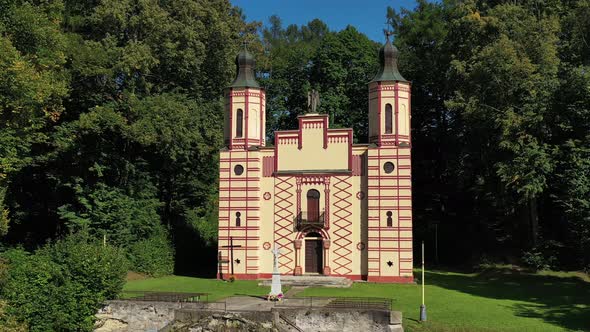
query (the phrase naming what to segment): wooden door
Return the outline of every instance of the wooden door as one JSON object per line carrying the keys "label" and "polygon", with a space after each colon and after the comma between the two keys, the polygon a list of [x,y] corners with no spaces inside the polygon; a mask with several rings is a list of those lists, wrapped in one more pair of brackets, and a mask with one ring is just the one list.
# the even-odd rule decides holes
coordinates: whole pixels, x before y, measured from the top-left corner
{"label": "wooden door", "polygon": [[305,241],[305,259],[306,273],[321,273],[322,269],[323,260],[323,256],[322,239],[315,240],[309,239]]}
{"label": "wooden door", "polygon": [[307,220],[310,222],[316,222],[319,220],[320,212],[320,205],[319,203],[320,195],[319,191],[312,189],[307,192]]}

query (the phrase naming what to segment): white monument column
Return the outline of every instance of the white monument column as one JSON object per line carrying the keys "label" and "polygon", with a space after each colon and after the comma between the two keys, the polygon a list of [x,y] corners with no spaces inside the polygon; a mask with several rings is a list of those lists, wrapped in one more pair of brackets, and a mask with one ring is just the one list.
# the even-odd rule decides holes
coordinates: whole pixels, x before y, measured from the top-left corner
{"label": "white monument column", "polygon": [[282,289],[280,277],[280,273],[278,268],[278,264],[279,256],[281,253],[280,249],[277,243],[275,246],[272,252],[274,256],[273,270],[272,277],[271,291],[269,295],[273,296],[277,296],[278,294],[282,294]]}

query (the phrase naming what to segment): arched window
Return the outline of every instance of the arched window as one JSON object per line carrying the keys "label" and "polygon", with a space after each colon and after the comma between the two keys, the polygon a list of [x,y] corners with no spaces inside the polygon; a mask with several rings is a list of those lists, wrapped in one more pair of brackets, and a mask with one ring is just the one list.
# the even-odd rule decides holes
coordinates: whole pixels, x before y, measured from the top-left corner
{"label": "arched window", "polygon": [[242,137],[243,135],[243,111],[242,109],[238,109],[237,111],[236,122],[236,137]]}
{"label": "arched window", "polygon": [[392,105],[390,104],[386,104],[385,113],[385,133],[387,134],[391,134],[392,132],[392,124],[393,120],[392,115]]}
{"label": "arched window", "polygon": [[387,227],[392,227],[393,225],[392,215],[393,215],[391,211],[387,211],[386,216],[387,214]]}
{"label": "arched window", "polygon": [[236,227],[240,227],[241,225],[241,214],[240,212],[236,212],[236,216],[235,223]]}
{"label": "arched window", "polygon": [[319,191],[318,191],[314,189],[310,189],[307,193],[307,220],[312,222],[316,222],[319,221],[320,211],[320,195]]}

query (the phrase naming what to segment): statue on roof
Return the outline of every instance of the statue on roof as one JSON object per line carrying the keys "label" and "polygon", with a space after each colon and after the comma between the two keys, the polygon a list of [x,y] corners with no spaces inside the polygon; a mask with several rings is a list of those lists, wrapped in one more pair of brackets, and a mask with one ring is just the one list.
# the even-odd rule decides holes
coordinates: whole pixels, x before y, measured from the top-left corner
{"label": "statue on roof", "polygon": [[320,100],[319,93],[317,90],[313,89],[312,90],[308,92],[308,112],[312,113],[316,113],[317,112],[317,108],[320,104]]}

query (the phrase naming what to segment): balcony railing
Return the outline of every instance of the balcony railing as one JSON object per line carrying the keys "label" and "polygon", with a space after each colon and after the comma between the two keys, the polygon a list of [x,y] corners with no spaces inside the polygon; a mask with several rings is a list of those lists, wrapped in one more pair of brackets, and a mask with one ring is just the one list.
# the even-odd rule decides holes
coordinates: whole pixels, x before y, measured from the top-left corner
{"label": "balcony railing", "polygon": [[311,226],[319,228],[325,228],[325,215],[324,211],[318,212],[301,211],[295,218],[295,226],[297,230],[300,230],[307,226]]}

